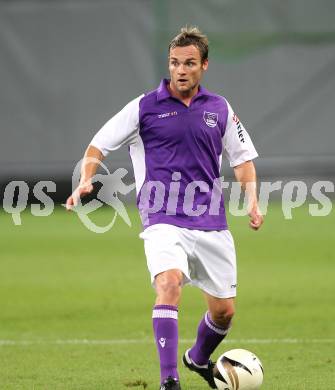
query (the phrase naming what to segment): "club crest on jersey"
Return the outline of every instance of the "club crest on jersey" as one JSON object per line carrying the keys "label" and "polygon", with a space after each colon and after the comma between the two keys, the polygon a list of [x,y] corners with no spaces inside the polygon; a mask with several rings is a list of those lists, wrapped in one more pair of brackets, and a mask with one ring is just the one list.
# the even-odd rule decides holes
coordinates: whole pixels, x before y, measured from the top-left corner
{"label": "club crest on jersey", "polygon": [[203,118],[207,126],[211,127],[215,127],[217,125],[218,119],[218,115],[217,113],[213,113],[205,111],[204,110]]}

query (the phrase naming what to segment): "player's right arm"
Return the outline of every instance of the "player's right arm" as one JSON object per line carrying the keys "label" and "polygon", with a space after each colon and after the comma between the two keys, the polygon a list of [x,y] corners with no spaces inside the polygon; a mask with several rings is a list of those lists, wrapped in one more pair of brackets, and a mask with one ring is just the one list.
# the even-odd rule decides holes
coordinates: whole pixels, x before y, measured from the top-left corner
{"label": "player's right arm", "polygon": [[105,158],[101,150],[92,145],[89,145],[84,155],[81,168],[81,175],[80,182],[78,186],[67,200],[66,203],[66,209],[71,210],[73,206],[77,206],[79,199],[87,195],[93,191],[92,179],[94,176],[101,162]]}
{"label": "player's right arm", "polygon": [[78,204],[79,199],[92,192],[93,190],[92,180],[102,160],[107,156],[110,151],[118,149],[123,145],[129,145],[136,142],[139,131],[139,103],[143,96],[143,94],[129,103],[119,112],[108,121],[95,135],[87,149],[83,158],[81,169],[81,177],[79,185],[73,192],[66,202],[66,209],[70,210]]}
{"label": "player's right arm", "polygon": [[258,156],[257,152],[248,133],[228,102],[228,113],[226,129],[223,139],[223,144],[224,152],[230,162],[230,166],[234,168],[234,173],[237,180],[241,185],[247,196],[248,202],[248,212],[250,219],[249,225],[252,229],[257,230],[259,229],[263,222],[263,217],[259,208],[258,203],[256,187],[256,171],[252,160]]}

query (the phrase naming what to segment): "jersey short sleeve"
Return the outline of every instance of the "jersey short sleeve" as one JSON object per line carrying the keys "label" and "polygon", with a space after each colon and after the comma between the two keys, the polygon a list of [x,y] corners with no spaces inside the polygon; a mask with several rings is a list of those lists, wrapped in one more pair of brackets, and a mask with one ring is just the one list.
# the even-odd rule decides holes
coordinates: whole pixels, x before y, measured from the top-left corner
{"label": "jersey short sleeve", "polygon": [[254,146],[248,133],[228,102],[227,101],[228,110],[228,114],[226,128],[223,138],[223,151],[229,162],[231,167],[234,167],[245,162],[253,159],[259,156]]}
{"label": "jersey short sleeve", "polygon": [[119,112],[110,119],[96,134],[93,138],[90,144],[91,145],[99,149],[105,157],[110,151],[120,148],[122,145],[130,145],[136,142],[139,132],[139,103],[143,96],[143,94],[130,102]]}

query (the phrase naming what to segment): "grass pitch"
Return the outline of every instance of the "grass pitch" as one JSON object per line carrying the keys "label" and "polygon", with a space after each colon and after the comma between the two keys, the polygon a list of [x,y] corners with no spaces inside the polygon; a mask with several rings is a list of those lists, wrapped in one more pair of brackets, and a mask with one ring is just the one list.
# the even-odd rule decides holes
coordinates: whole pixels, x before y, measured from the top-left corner
{"label": "grass pitch", "polygon": [[[49,217],[34,217],[28,212],[22,214],[22,226],[14,226],[9,215],[0,212],[1,244],[0,265],[0,390],[114,390],[138,389],[157,390],[159,386],[159,372],[151,327],[151,315],[154,293],[150,285],[142,243],[138,236],[141,229],[136,209],[128,208],[133,225],[130,229],[119,218],[111,231],[101,235],[92,233],[83,226],[76,215],[59,208]],[[229,218],[237,249],[239,282],[236,317],[227,341],[220,346],[213,358],[231,348],[246,348],[256,353],[262,361],[265,369],[264,390],[335,390],[335,311],[334,304],[335,290],[334,211],[328,217],[310,218],[307,207],[294,210],[293,220],[284,220],[279,204],[271,204],[262,231],[254,232],[247,227],[247,219],[242,217]],[[200,290],[186,286],[180,308],[180,357],[195,336],[197,325],[205,309]],[[207,388],[204,382],[194,374],[179,366],[183,390],[201,390]],[[112,210],[106,208],[95,213],[94,220],[101,223],[110,222]]]}

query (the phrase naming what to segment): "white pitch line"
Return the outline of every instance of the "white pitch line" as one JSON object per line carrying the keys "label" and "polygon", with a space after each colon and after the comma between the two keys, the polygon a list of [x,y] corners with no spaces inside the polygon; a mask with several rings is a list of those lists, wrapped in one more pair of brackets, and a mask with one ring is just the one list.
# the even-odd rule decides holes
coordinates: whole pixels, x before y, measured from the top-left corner
{"label": "white pitch line", "polygon": [[[100,340],[78,339],[69,339],[47,340],[40,339],[34,340],[0,340],[0,346],[18,346],[41,345],[115,345],[138,344],[153,344],[153,339],[149,339],[118,339]],[[334,343],[335,339],[309,339],[287,338],[281,339],[228,339],[224,341],[224,344],[315,344]],[[194,339],[181,339],[178,341],[182,344],[190,344],[194,342]]]}

